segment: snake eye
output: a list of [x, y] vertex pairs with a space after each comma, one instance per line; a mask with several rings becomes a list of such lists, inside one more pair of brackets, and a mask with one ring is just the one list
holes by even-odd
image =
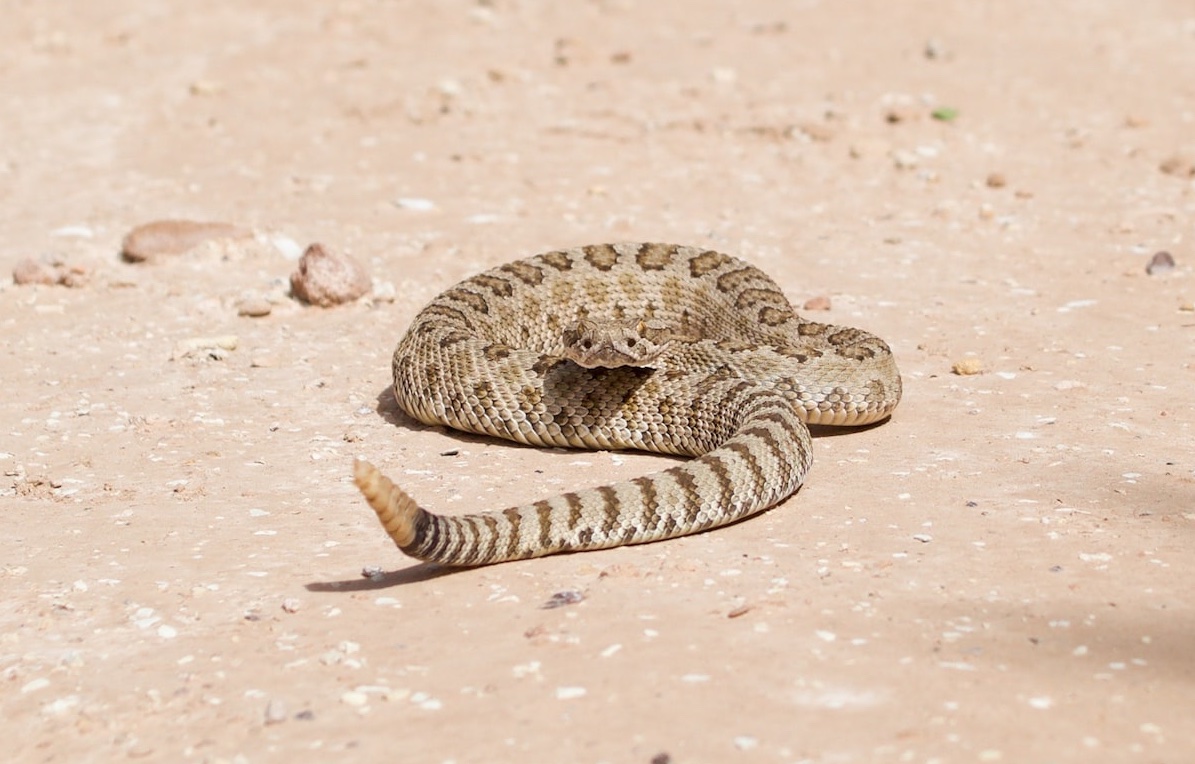
[[636, 338], [632, 337], [627, 340], [627, 346], [630, 347], [635, 347], [635, 346], [637, 342]]
[[591, 339], [582, 340], [581, 345], [582, 349], [587, 350], [592, 349], [593, 343]]

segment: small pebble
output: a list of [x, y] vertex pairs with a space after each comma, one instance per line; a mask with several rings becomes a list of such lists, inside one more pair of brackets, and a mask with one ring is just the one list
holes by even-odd
[[1005, 177], [1002, 173], [994, 172], [988, 175], [985, 181], [986, 185], [990, 188], [1002, 188], [1006, 186], [1007, 182]]
[[356, 691], [346, 691], [341, 696], [341, 702], [352, 707], [362, 707], [368, 703], [368, 696], [364, 693]]
[[728, 67], [714, 67], [710, 73], [711, 79], [716, 83], [724, 85], [734, 84], [737, 80], [738, 75], [735, 69]]
[[50, 702], [42, 706], [42, 713], [48, 715], [62, 715], [81, 704], [81, 699], [76, 695], [69, 695]]
[[933, 540], [931, 534], [918, 533], [920, 534], [915, 534], [911, 537], [915, 540], [922, 543], [928, 543]]
[[1172, 255], [1166, 251], [1159, 251], [1155, 253], [1146, 267], [1146, 271], [1148, 275], [1157, 275], [1170, 272], [1175, 268], [1176, 264]]
[[165, 257], [183, 254], [209, 241], [224, 239], [244, 239], [253, 237], [251, 231], [228, 223], [181, 220], [158, 220], [138, 226], [125, 235], [122, 245], [122, 256], [126, 261], [134, 263], [161, 261]]
[[323, 307], [329, 307], [355, 300], [368, 292], [371, 286], [370, 277], [359, 263], [349, 256], [332, 252], [318, 242], [309, 246], [299, 261], [297, 269], [290, 275], [291, 292], [306, 303]]
[[91, 227], [84, 225], [68, 225], [53, 230], [50, 234], [57, 237], [91, 239], [95, 237], [95, 231]]
[[301, 607], [301, 601], [295, 598], [285, 598], [282, 603], [281, 606], [285, 613], [295, 613], [299, 611]]
[[365, 578], [376, 581], [381, 580], [384, 576], [384, 570], [379, 566], [367, 566], [362, 569], [361, 574], [363, 578]]
[[582, 602], [585, 598], [584, 593], [576, 590], [565, 590], [553, 594], [550, 599], [541, 605], [541, 609], [553, 609]]
[[950, 371], [956, 375], [965, 376], [976, 375], [983, 372], [983, 365], [982, 361], [976, 358], [967, 358], [953, 363]]
[[923, 51], [925, 58], [932, 60], [943, 59], [947, 53], [944, 45], [939, 39], [931, 38], [926, 41]]
[[409, 197], [394, 199], [395, 206], [404, 209], [416, 211], [433, 211], [436, 207], [435, 203], [428, 199]]
[[1175, 154], [1162, 161], [1159, 166], [1159, 170], [1165, 174], [1180, 177], [1190, 177], [1195, 176], [1195, 161], [1183, 155]]
[[45, 678], [38, 678], [30, 681], [21, 687], [20, 693], [26, 694], [40, 690], [50, 685], [50, 681]]
[[755, 749], [758, 745], [758, 741], [756, 738], [749, 736], [736, 736], [733, 741], [736, 748], [743, 751]]
[[250, 298], [241, 302], [238, 308], [238, 315], [244, 317], [263, 317], [269, 315], [272, 310], [272, 306], [270, 302], [263, 298]]
[[558, 687], [556, 691], [556, 698], [559, 700], [566, 700], [575, 699], [583, 697], [587, 694], [587, 690], [582, 687], [569, 687]]
[[219, 360], [226, 356], [228, 352], [234, 351], [240, 342], [236, 335], [226, 335], [211, 337], [195, 337], [179, 341], [175, 346], [170, 359], [175, 360], [190, 356], [206, 356]]
[[267, 705], [264, 714], [264, 722], [267, 726], [280, 723], [285, 721], [287, 717], [287, 710], [285, 705], [281, 700], [273, 699]]
[[831, 309], [831, 301], [829, 297], [824, 295], [820, 295], [808, 299], [803, 305], [803, 310], [814, 311], [827, 311]]
[[810, 139], [817, 142], [830, 142], [835, 136], [834, 129], [820, 122], [801, 122], [796, 126], [796, 130]]
[[290, 237], [280, 234], [268, 234], [264, 238], [284, 259], [297, 261], [303, 253], [303, 249], [300, 244]]
[[891, 106], [885, 110], [884, 117], [885, 121], [889, 124], [898, 124], [916, 121], [921, 118], [922, 113], [921, 109], [914, 105], [910, 104], [900, 104]]
[[917, 167], [919, 160], [918, 156], [912, 152], [905, 150], [897, 150], [891, 154], [894, 165], [899, 169], [907, 170]]
[[59, 285], [75, 288], [84, 286], [88, 282], [89, 272], [85, 267], [77, 265], [69, 266], [60, 258], [49, 256], [40, 258], [28, 257], [18, 262], [13, 268], [12, 277], [14, 284], [19, 285], [39, 284], [52, 286]]
[[17, 263], [13, 268], [12, 277], [14, 284], [19, 285], [39, 284], [46, 285], [54, 285], [58, 283], [56, 270], [54, 266], [44, 261], [31, 257], [27, 257]]
[[220, 83], [216, 81], [207, 79], [200, 79], [192, 82], [188, 88], [191, 95], [196, 96], [208, 96], [217, 95], [224, 91], [224, 86]]

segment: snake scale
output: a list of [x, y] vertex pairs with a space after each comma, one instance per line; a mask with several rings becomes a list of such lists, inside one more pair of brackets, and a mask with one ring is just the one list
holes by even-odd
[[539, 446], [637, 450], [697, 457], [647, 476], [564, 494], [495, 512], [445, 516], [428, 512], [366, 460], [355, 462], [353, 479], [400, 550], [415, 558], [451, 566], [475, 566], [569, 551], [590, 550], [671, 538], [731, 523], [767, 509], [797, 491], [813, 461], [808, 425], [862, 425], [888, 418], [901, 396], [901, 378], [887, 343], [859, 329], [816, 323], [799, 316], [774, 281], [760, 270], [737, 258], [702, 248], [649, 243], [596, 245], [547, 253], [506, 264], [467, 279], [437, 296], [414, 319], [393, 355], [394, 392], [399, 406], [417, 421]]

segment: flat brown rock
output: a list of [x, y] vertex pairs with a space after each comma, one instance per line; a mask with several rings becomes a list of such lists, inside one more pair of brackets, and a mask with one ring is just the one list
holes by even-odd
[[126, 234], [122, 243], [122, 255], [125, 260], [136, 263], [154, 261], [165, 257], [181, 255], [209, 241], [250, 238], [253, 232], [229, 223], [169, 219], [155, 221], [137, 226]]

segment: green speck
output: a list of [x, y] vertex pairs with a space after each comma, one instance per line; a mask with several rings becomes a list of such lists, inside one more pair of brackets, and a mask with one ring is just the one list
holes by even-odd
[[959, 113], [957, 109], [950, 107], [940, 107], [931, 111], [931, 116], [937, 120], [947, 122], [952, 121], [958, 117]]

